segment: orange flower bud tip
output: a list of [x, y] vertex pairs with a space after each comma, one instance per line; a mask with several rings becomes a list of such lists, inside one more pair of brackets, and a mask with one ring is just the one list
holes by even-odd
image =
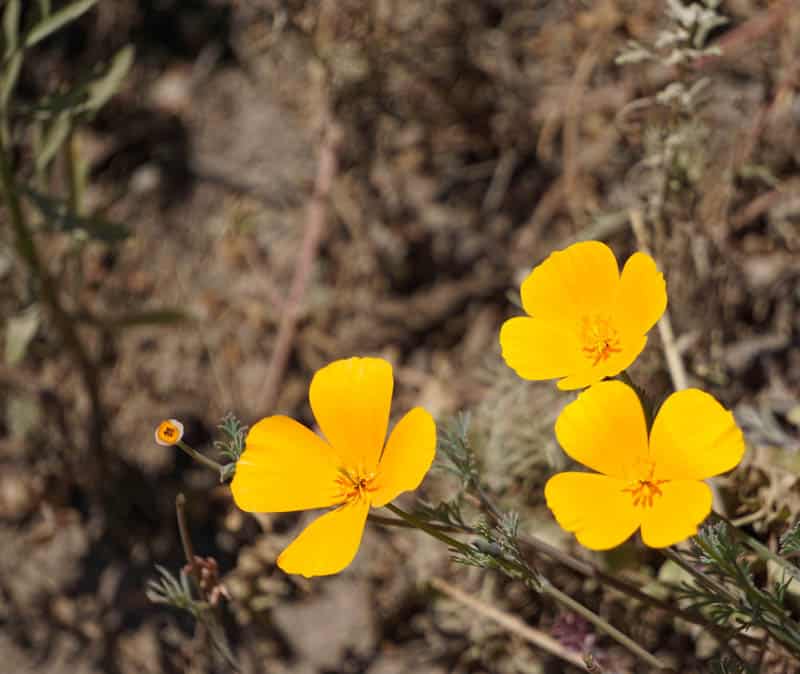
[[184, 427], [182, 423], [175, 419], [168, 419], [161, 422], [155, 430], [155, 439], [156, 443], [162, 446], [172, 446], [176, 444], [182, 439], [184, 431]]

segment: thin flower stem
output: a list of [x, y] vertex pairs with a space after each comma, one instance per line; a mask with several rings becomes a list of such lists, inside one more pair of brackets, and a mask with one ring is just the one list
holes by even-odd
[[185, 443], [184, 441], [180, 440], [175, 444], [183, 451], [196, 461], [216, 471], [221, 478], [223, 474], [223, 466], [219, 463], [202, 454]]
[[186, 560], [189, 567], [191, 575], [200, 589], [200, 577], [195, 562], [195, 556], [193, 546], [189, 534], [187, 521], [185, 511], [186, 500], [185, 496], [182, 492], [177, 494], [176, 499], [176, 515], [180, 537]]
[[452, 548], [464, 552], [470, 552], [470, 546], [450, 536], [414, 515], [403, 510], [391, 503], [387, 503], [384, 507], [389, 510], [407, 523], [410, 527], [419, 529], [446, 544]]
[[[681, 356], [677, 346], [668, 309], [665, 309], [657, 324], [667, 364], [675, 391], [681, 391], [688, 387], [686, 370]], [[643, 214], [639, 209], [632, 209], [629, 213], [631, 224], [639, 249], [654, 258], [648, 247]]]
[[[521, 572], [531, 578], [535, 586], [544, 594], [584, 617], [598, 629], [605, 633], [643, 661], [659, 669], [665, 669], [666, 665], [635, 642], [592, 611], [559, 590], [546, 579], [539, 574], [533, 576], [529, 570], [503, 558], [494, 558], [497, 562], [516, 572]], [[393, 504], [389, 503], [385, 507], [405, 521], [435, 538], [449, 545], [452, 549], [467, 553], [474, 552], [470, 546], [447, 535], [435, 529], [414, 515], [403, 510]]]
[[654, 667], [661, 670], [666, 669], [666, 665], [660, 660], [641, 647], [637, 643], [596, 614], [552, 585], [546, 578], [541, 578], [542, 592], [580, 615], [621, 644], [642, 660]]
[[729, 602], [734, 603], [734, 599], [726, 589], [689, 564], [681, 557], [679, 553], [671, 548], [661, 548], [660, 550], [663, 555], [693, 577], [708, 590], [713, 592], [717, 595], [723, 597]]
[[[390, 518], [372, 514], [368, 514], [368, 518], [371, 522], [385, 526], [412, 529], [417, 528], [417, 526], [398, 518]], [[466, 533], [466, 530], [436, 525], [429, 525], [429, 526], [445, 533]]]
[[82, 215], [82, 201], [79, 159], [76, 149], [76, 137], [73, 129], [68, 135], [65, 145], [65, 154], [64, 159], [66, 166], [67, 179], [69, 190], [69, 210], [77, 216]]

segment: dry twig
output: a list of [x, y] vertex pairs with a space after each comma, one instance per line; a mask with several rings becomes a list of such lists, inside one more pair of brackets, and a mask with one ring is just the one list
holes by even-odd
[[503, 611], [481, 600], [471, 596], [440, 578], [434, 577], [431, 581], [432, 587], [471, 610], [496, 623], [539, 648], [581, 669], [585, 669], [584, 659], [578, 654], [567, 649], [555, 639], [542, 631], [528, 625], [518, 618]]
[[260, 398], [261, 409], [271, 410], [277, 402], [280, 384], [283, 378], [289, 358], [303, 299], [310, 279], [318, 249], [323, 236], [327, 214], [330, 194], [337, 169], [338, 147], [341, 140], [341, 131], [334, 121], [329, 121], [324, 132], [314, 189], [308, 209], [303, 238], [291, 287], [284, 309]]
[[[686, 371], [681, 357], [677, 347], [668, 309], [667, 308], [658, 323], [658, 327], [668, 367], [675, 391], [685, 390], [688, 386]], [[647, 244], [647, 236], [641, 211], [637, 209], [632, 209], [629, 214], [632, 228], [637, 241], [638, 248], [643, 252], [652, 255]]]

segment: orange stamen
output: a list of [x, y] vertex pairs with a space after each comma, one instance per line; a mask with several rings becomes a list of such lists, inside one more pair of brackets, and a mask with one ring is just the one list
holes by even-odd
[[647, 479], [639, 479], [635, 481], [633, 485], [621, 491], [631, 493], [634, 507], [642, 506], [643, 507], [653, 507], [654, 499], [657, 496], [662, 496], [662, 492], [658, 485], [665, 484], [668, 480], [653, 480], [655, 466], [651, 464]]
[[351, 502], [363, 498], [367, 498], [368, 494], [377, 491], [377, 486], [372, 485], [376, 477], [375, 473], [365, 473], [360, 470], [355, 471], [352, 473], [345, 469], [340, 469], [340, 474], [336, 481], [339, 490], [335, 498], [340, 498], [345, 502]]
[[597, 316], [592, 318], [587, 317], [583, 319], [582, 333], [583, 351], [593, 362], [594, 367], [602, 361], [607, 360], [612, 354], [621, 352], [620, 343], [617, 332], [606, 318]]

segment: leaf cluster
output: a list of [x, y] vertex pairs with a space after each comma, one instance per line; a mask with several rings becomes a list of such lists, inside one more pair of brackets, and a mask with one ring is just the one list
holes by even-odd
[[[415, 514], [427, 522], [469, 532], [477, 536], [470, 544], [455, 550], [454, 561], [465, 565], [498, 570], [513, 578], [524, 582], [536, 590], [539, 586], [538, 574], [521, 553], [519, 539], [519, 516], [516, 512], [502, 513], [491, 503], [482, 488], [478, 463], [470, 437], [470, 414], [460, 412], [449, 425], [444, 425], [440, 433], [438, 445], [439, 468], [455, 476], [459, 480], [460, 488], [454, 498], [434, 505], [422, 503]], [[476, 524], [470, 526], [464, 508], [467, 495], [489, 512], [491, 519], [480, 518]]]
[[711, 79], [696, 75], [700, 70], [693, 67], [705, 59], [719, 54], [719, 48], [707, 45], [711, 31], [728, 23], [728, 19], [718, 11], [720, 0], [697, 0], [685, 4], [679, 0], [669, 0], [665, 4], [666, 26], [649, 45], [631, 40], [615, 60], [620, 65], [647, 62], [659, 62], [674, 73], [674, 78], [653, 95], [636, 101], [633, 107], [647, 110], [651, 123], [646, 126], [644, 133], [645, 156], [643, 166], [651, 170], [656, 183], [647, 193], [646, 199], [651, 212], [659, 219], [669, 193], [679, 193], [682, 189], [697, 184], [704, 175], [708, 161], [707, 148], [710, 130], [699, 116], [710, 99]]
[[694, 574], [695, 584], [682, 584], [681, 596], [689, 601], [691, 607], [704, 611], [715, 623], [732, 628], [740, 632], [755, 627], [763, 629], [778, 642], [796, 654], [800, 654], [800, 626], [785, 605], [787, 589], [795, 577], [786, 572], [768, 588], [762, 588], [756, 581], [751, 563], [748, 558], [749, 552], [736, 535], [725, 522], [717, 522], [702, 528], [693, 540], [690, 550], [686, 553], [690, 566], [701, 571]]
[[180, 610], [186, 611], [196, 618], [202, 610], [208, 607], [207, 603], [196, 600], [193, 596], [190, 581], [188, 576], [182, 569], [177, 577], [164, 567], [160, 565], [155, 565], [159, 577], [148, 581], [145, 593], [149, 601], [154, 603], [168, 605]]
[[779, 553], [785, 556], [800, 554], [800, 520], [788, 530], [782, 536], [779, 543]]
[[[20, 362], [40, 326], [39, 303], [49, 305], [50, 315], [60, 315], [62, 341], [72, 344], [72, 350], [84, 352], [79, 358], [87, 379], [96, 379], [95, 366], [71, 324], [79, 322], [89, 323], [106, 335], [113, 331], [132, 326], [180, 322], [186, 318], [183, 311], [166, 309], [111, 316], [96, 317], [81, 307], [73, 315], [62, 308], [52, 288], [74, 279], [79, 284], [83, 281], [82, 250], [92, 241], [113, 245], [124, 241], [131, 233], [128, 227], [105, 217], [108, 206], [101, 205], [87, 213], [83, 198], [87, 188], [88, 168], [77, 149], [75, 134], [79, 126], [92, 118], [121, 88], [134, 60], [134, 48], [129, 44], [115, 53], [107, 64], [99, 64], [72, 83], [61, 83], [35, 101], [17, 100], [15, 93], [25, 62], [36, 60], [35, 48], [84, 15], [97, 4], [97, 0], [74, 0], [54, 11], [51, 0], [39, 0], [24, 5], [22, 0], [5, 0], [0, 18], [0, 152], [2, 156], [4, 201], [15, 228], [17, 255], [31, 271], [30, 297], [26, 299], [28, 310], [8, 319], [7, 329], [14, 337], [9, 362]], [[72, 245], [62, 264], [59, 279], [50, 279], [47, 267], [41, 261], [34, 235], [36, 231], [70, 234]], [[29, 164], [17, 165], [14, 159], [17, 155], [32, 158]], [[24, 145], [26, 150], [18, 153], [13, 150]], [[72, 294], [77, 297], [81, 290], [79, 286]]]
[[239, 671], [238, 664], [232, 652], [223, 627], [213, 607], [207, 601], [195, 599], [193, 595], [192, 583], [187, 573], [182, 569], [177, 578], [168, 570], [162, 566], [156, 564], [156, 569], [159, 575], [158, 579], [152, 579], [147, 583], [146, 596], [152, 603], [167, 605], [182, 611], [188, 612], [192, 617], [206, 628], [209, 639], [215, 653], [229, 666], [235, 671]]
[[223, 483], [234, 476], [236, 464], [244, 450], [248, 427], [243, 425], [234, 414], [228, 412], [217, 427], [223, 435], [222, 439], [214, 441], [213, 446], [227, 462], [223, 466], [221, 476]]
[[666, 4], [666, 13], [670, 24], [660, 32], [652, 45], [645, 45], [635, 41], [629, 41], [626, 48], [616, 59], [617, 64], [637, 63], [645, 61], [661, 61], [665, 66], [687, 65], [702, 58], [719, 53], [718, 49], [706, 45], [710, 33], [715, 29], [728, 23], [728, 19], [717, 11], [721, 0], [703, 0], [685, 4], [678, 0], [668, 0]]
[[519, 542], [519, 516], [516, 512], [503, 513], [501, 519], [494, 525], [484, 520], [478, 523], [475, 530], [479, 537], [472, 542], [469, 549], [460, 552], [454, 557], [454, 561], [469, 566], [499, 570], [511, 578], [523, 582], [534, 590], [540, 590], [539, 573], [530, 565], [521, 552]]
[[30, 105], [11, 101], [24, 63], [33, 47], [79, 18], [97, 4], [97, 0], [76, 0], [53, 13], [49, 0], [38, 0], [34, 11], [22, 13], [20, 0], [8, 0], [4, 7], [2, 19], [2, 71], [0, 75], [0, 110], [4, 143], [12, 142], [17, 137], [31, 137], [35, 179], [22, 187], [23, 195], [40, 214], [42, 227], [52, 230], [72, 231], [86, 238], [107, 241], [118, 241], [128, 236], [128, 230], [120, 224], [108, 222], [97, 213], [90, 216], [83, 216], [78, 208], [79, 194], [85, 190], [85, 172], [77, 157], [69, 157], [72, 195], [64, 200], [45, 195], [51, 166], [60, 152], [67, 150], [77, 125], [94, 116], [120, 89], [133, 63], [134, 49], [130, 44], [119, 50], [106, 66], [99, 66], [76, 83], [47, 94]]

